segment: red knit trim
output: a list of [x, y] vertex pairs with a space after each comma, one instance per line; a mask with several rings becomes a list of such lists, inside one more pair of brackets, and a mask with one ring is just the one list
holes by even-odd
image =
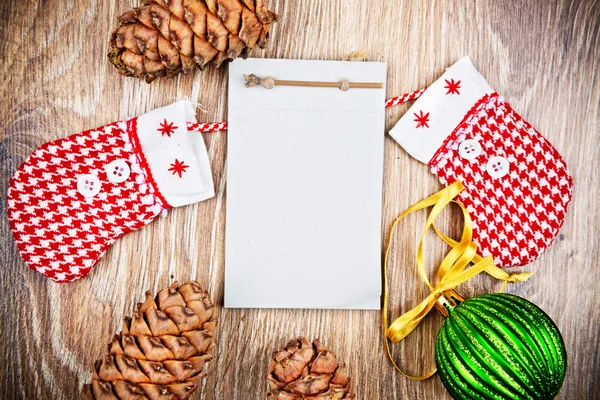
[[204, 123], [186, 122], [188, 131], [193, 131], [201, 133], [207, 132], [211, 132], [220, 131], [228, 129], [228, 125], [227, 122], [209, 123]]
[[[207, 123], [187, 122], [187, 127], [188, 131], [192, 131], [201, 133], [221, 131], [228, 129], [228, 122]], [[387, 108], [401, 104], [410, 101], [414, 100], [418, 98], [425, 92], [426, 88], [409, 92], [404, 94], [393, 98], [387, 99], [385, 102], [385, 108]]]
[[146, 173], [148, 181], [154, 195], [156, 195], [162, 204], [162, 208], [169, 208], [173, 207], [169, 204], [161, 193], [156, 182], [153, 177], [150, 167], [142, 150], [142, 147], [138, 136], [137, 127], [137, 117], [127, 120], [127, 125], [128, 133], [134, 152], [138, 158], [141, 167]]
[[402, 95], [392, 98], [385, 100], [385, 108], [387, 108], [401, 104], [410, 101], [414, 100], [420, 97], [424, 93], [427, 88], [423, 88], [415, 91], [406, 93]]
[[462, 129], [464, 124], [476, 114], [481, 106], [489, 101], [489, 100], [497, 98], [499, 94], [494, 92], [494, 93], [484, 95], [472, 108], [468, 111], [463, 119], [446, 138], [440, 147], [436, 151], [427, 164], [431, 166], [435, 166], [439, 160], [435, 160], [440, 153], [445, 151], [446, 147], [450, 141], [457, 139], [459, 129]]

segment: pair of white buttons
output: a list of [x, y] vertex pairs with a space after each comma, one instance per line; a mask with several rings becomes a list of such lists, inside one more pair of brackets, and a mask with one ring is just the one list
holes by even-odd
[[[130, 168], [126, 161], [119, 159], [110, 163], [105, 166], [105, 171], [107, 174], [108, 180], [115, 183], [121, 183], [127, 180], [130, 175]], [[85, 174], [78, 177], [77, 186], [79, 193], [86, 197], [94, 197], [101, 191], [101, 183], [97, 176], [89, 174]]]
[[[510, 165], [506, 158], [498, 156], [494, 156], [489, 159], [486, 166], [486, 170], [489, 175], [494, 178], [500, 178], [509, 173]], [[477, 140], [471, 139], [467, 139], [460, 143], [458, 150], [461, 157], [469, 160], [478, 157], [482, 152], [481, 144]]]

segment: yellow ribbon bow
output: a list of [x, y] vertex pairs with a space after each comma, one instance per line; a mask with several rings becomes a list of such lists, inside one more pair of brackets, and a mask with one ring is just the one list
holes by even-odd
[[[521, 281], [526, 281], [532, 273], [509, 274], [495, 265], [492, 256], [484, 257], [477, 254], [477, 246], [472, 240], [472, 221], [469, 213], [464, 206], [453, 200], [465, 187], [459, 180], [451, 185], [431, 196], [413, 205], [397, 217], [392, 226], [387, 244], [384, 262], [384, 295], [382, 321], [385, 335], [384, 339], [388, 355], [394, 366], [402, 375], [414, 380], [424, 380], [435, 374], [436, 369], [425, 375], [413, 376], [406, 373], [397, 365], [392, 356], [388, 339], [395, 343], [400, 341], [413, 331], [436, 304], [442, 296], [451, 297], [455, 294], [454, 288], [480, 273], [485, 272], [497, 279], [504, 281], [500, 291], [504, 290], [506, 284]], [[387, 264], [393, 236], [396, 228], [400, 220], [412, 212], [433, 206], [428, 218], [417, 249], [417, 265], [419, 274], [432, 292], [418, 305], [395, 320], [392, 324], [388, 326], [388, 297]], [[443, 260], [439, 267], [437, 284], [433, 287], [428, 278], [423, 260], [423, 241], [427, 232], [431, 227], [452, 248]], [[461, 240], [457, 242], [440, 232], [434, 224], [434, 220], [439, 214], [451, 201], [459, 205], [463, 213], [464, 225]], [[472, 267], [466, 268], [470, 263], [474, 263]]]

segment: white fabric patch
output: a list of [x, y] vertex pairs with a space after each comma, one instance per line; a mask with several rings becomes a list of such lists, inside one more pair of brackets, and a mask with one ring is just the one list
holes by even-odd
[[156, 182], [159, 190], [168, 203], [174, 207], [195, 203], [210, 198], [214, 196], [214, 188], [208, 155], [201, 133], [187, 131], [186, 122], [196, 122], [193, 104], [188, 101], [179, 101], [168, 106], [156, 109], [139, 117], [137, 121], [137, 133], [142, 149], [150, 168], [153, 178]]
[[451, 66], [440, 78], [433, 83], [398, 122], [390, 132], [391, 136], [412, 156], [418, 160], [427, 164], [445, 140], [462, 120], [470, 109], [486, 94], [495, 92], [472, 64], [469, 57], [464, 57]]

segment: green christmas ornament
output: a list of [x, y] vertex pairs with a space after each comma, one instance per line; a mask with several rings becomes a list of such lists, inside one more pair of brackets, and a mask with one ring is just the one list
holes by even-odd
[[559, 330], [547, 314], [534, 304], [518, 296], [497, 293], [483, 295], [465, 300], [457, 296], [451, 304], [442, 300], [447, 315], [437, 337], [435, 357], [438, 373], [446, 388], [454, 399], [553, 399], [560, 390], [565, 376], [567, 360], [565, 346]]
[[[459, 180], [443, 190], [411, 206], [394, 221], [390, 232], [384, 259], [384, 281], [382, 319], [385, 335], [384, 340], [389, 359], [398, 372], [410, 379], [423, 380], [432, 376], [436, 370], [423, 375], [409, 375], [394, 360], [389, 344], [401, 341], [414, 330], [434, 307], [446, 317], [437, 337], [435, 352], [437, 371], [445, 387], [456, 400], [552, 400], [558, 393], [563, 383], [567, 364], [565, 346], [560, 333], [553, 321], [539, 308], [532, 303], [518, 296], [497, 293], [478, 296], [466, 300], [456, 293], [454, 288], [483, 272], [504, 282], [499, 291], [503, 291], [506, 284], [526, 281], [532, 274], [527, 272], [509, 274], [495, 265], [492, 257], [477, 254], [477, 245], [473, 240], [473, 224], [467, 209], [457, 200], [465, 222], [462, 235], [458, 242], [440, 232], [433, 224], [435, 217], [465, 188]], [[393, 236], [399, 221], [408, 214], [433, 205], [417, 249], [416, 263], [419, 275], [431, 290], [430, 294], [418, 304], [389, 324], [388, 315], [388, 300], [387, 265]], [[435, 232], [452, 248], [439, 265], [436, 284], [432, 284], [429, 280], [423, 256], [423, 239], [430, 228], [434, 228]]]

